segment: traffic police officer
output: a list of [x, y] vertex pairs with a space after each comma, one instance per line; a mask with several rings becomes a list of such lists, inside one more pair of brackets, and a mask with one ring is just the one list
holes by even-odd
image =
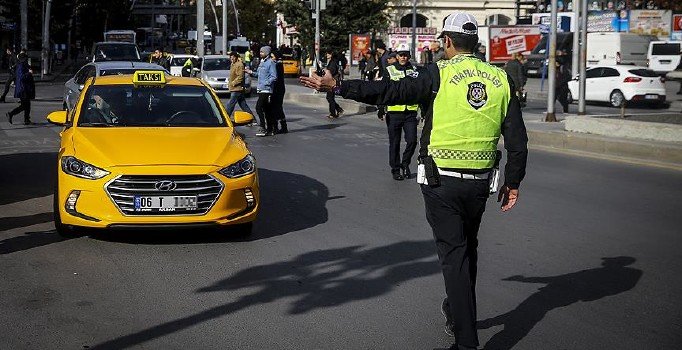
[[[418, 104], [395, 104], [386, 107], [387, 114], [385, 115], [388, 130], [389, 142], [389, 164], [391, 168], [392, 176], [394, 180], [402, 180], [411, 176], [411, 172], [409, 166], [417, 145], [417, 127], [418, 121], [417, 116]], [[400, 47], [397, 53], [397, 62], [391, 65], [387, 66], [383, 76], [383, 80], [388, 80], [399, 81], [409, 75], [414, 75], [416, 71], [410, 62], [410, 53], [408, 47]], [[406, 145], [401, 161], [400, 152], [401, 137], [404, 131], [405, 137]]]
[[446, 332], [457, 339], [452, 349], [475, 349], [479, 344], [476, 326], [476, 308], [475, 285], [477, 269], [477, 234], [488, 196], [496, 182], [492, 174], [497, 161], [496, 150], [500, 134], [504, 136], [504, 146], [507, 151], [504, 183], [498, 196], [502, 211], [507, 212], [517, 203], [520, 182], [524, 179], [527, 155], [527, 137], [518, 100], [514, 94], [513, 84], [504, 71], [480, 60], [472, 54], [478, 40], [476, 19], [468, 13], [456, 12], [446, 18], [441, 36], [444, 41], [447, 60], [418, 69], [415, 74], [398, 81], [363, 82], [359, 80], [336, 82], [330, 75], [302, 77], [301, 81], [305, 86], [323, 91], [332, 91], [343, 97], [370, 104], [420, 104], [425, 110], [425, 123], [421, 139], [419, 158], [424, 174], [418, 174], [425, 203], [427, 219], [432, 228], [444, 279], [447, 297], [441, 306], [446, 318]]

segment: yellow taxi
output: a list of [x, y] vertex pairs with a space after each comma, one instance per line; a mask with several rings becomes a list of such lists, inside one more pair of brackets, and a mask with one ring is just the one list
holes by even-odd
[[231, 226], [240, 234], [249, 234], [259, 208], [259, 189], [255, 159], [234, 127], [250, 123], [254, 117], [245, 112], [235, 113], [235, 121], [231, 121], [224, 107], [211, 89], [198, 79], [171, 76], [161, 71], [137, 71], [131, 75], [98, 77], [86, 83], [75, 108], [70, 111], [56, 111], [46, 116], [49, 122], [63, 126], [57, 166], [58, 172], [54, 196], [54, 221], [57, 231], [64, 236], [77, 236], [79, 228], [137, 229], [178, 227]]
[[281, 49], [284, 74], [297, 77], [300, 73], [300, 63], [296, 56], [294, 51], [290, 48], [284, 48], [286, 49]]

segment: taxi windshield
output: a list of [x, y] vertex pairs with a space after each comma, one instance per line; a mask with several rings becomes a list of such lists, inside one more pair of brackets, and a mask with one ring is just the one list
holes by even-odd
[[224, 70], [229, 70], [230, 68], [230, 62], [228, 58], [205, 58], [204, 61], [203, 66], [203, 70], [207, 71]]
[[90, 87], [86, 94], [77, 123], [78, 127], [125, 127], [129, 126], [144, 127], [215, 127], [226, 126], [226, 122], [222, 116], [216, 103], [208, 89], [202, 86], [175, 86], [167, 85], [162, 87], [123, 85], [103, 85]]

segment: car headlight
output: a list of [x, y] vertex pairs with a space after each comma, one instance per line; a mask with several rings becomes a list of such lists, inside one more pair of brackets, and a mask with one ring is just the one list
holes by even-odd
[[219, 173], [229, 178], [238, 178], [250, 174], [254, 173], [256, 169], [255, 158], [250, 154], [245, 157], [239, 161], [220, 170]]
[[62, 170], [66, 173], [70, 175], [82, 178], [95, 180], [106, 176], [111, 173], [105, 170], [104, 170], [82, 161], [74, 157], [70, 156], [62, 157], [61, 164]]

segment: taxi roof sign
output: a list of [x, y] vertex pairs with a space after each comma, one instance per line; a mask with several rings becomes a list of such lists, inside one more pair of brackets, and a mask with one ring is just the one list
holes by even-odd
[[163, 71], [136, 71], [133, 75], [133, 84], [138, 85], [161, 85], [166, 84], [166, 80], [165, 75]]

